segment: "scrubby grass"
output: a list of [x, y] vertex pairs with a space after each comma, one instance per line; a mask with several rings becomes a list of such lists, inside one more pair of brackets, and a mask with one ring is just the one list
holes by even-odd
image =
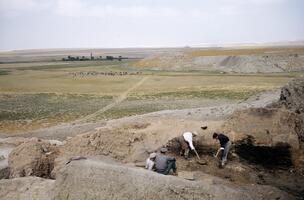
[[86, 95], [74, 94], [60, 94], [49, 93], [45, 94], [4, 94], [0, 95], [0, 126], [3, 131], [8, 131], [13, 124], [19, 123], [20, 129], [23, 130], [29, 130], [38, 125], [44, 127], [64, 122], [70, 121], [89, 114], [107, 105], [112, 101], [113, 97], [109, 96], [99, 96], [84, 94]]
[[129, 97], [128, 100], [149, 100], [170, 99], [201, 99], [199, 98], [205, 99], [203, 98], [210, 99], [221, 99], [240, 100], [244, 100], [250, 97], [251, 96], [263, 91], [264, 90], [247, 90], [243, 91], [223, 90], [203, 90], [201, 91], [185, 91], [167, 92], [151, 94], [138, 96], [134, 95]]
[[75, 69], [79, 68], [96, 67], [103, 67], [112, 66], [110, 67], [118, 66], [122, 66], [120, 65], [131, 63], [136, 61], [132, 60], [124, 60], [122, 61], [115, 60], [111, 61], [66, 61], [64, 62], [60, 61], [46, 62], [26, 63], [0, 64], [0, 68], [3, 69], [8, 69], [29, 70], [49, 70], [68, 69], [70, 68]]
[[189, 108], [196, 108], [208, 106], [215, 106], [223, 103], [227, 103], [232, 101], [223, 101], [219, 99], [205, 99], [200, 98], [192, 99], [178, 99], [180, 98], [172, 99], [137, 99], [129, 98], [120, 104], [108, 111], [99, 116], [95, 119], [115, 119], [128, 116], [144, 114], [152, 112], [160, 111], [165, 110], [175, 110]]
[[80, 62], [74, 62], [70, 64], [52, 63], [40, 65], [36, 63], [31, 66], [27, 63], [15, 66], [11, 65], [0, 65], [1, 72], [7, 70], [12, 71], [0, 77], [0, 132], [12, 132], [35, 129], [73, 121], [95, 112], [112, 103], [114, 99], [118, 97], [145, 77], [149, 77], [144, 83], [130, 93], [126, 99], [111, 109], [101, 114], [97, 119], [109, 119], [163, 110], [192, 108], [205, 106], [205, 100], [213, 102], [222, 100], [233, 101], [243, 100], [258, 92], [280, 87], [299, 74], [273, 74], [269, 75], [259, 74], [244, 75], [222, 74], [211, 71], [194, 71], [190, 70], [181, 72], [144, 70], [141, 75], [117, 76], [100, 76], [72, 77], [71, 73], [77, 72], [98, 71], [96, 72], [122, 71], [133, 72], [139, 70], [129, 63], [116, 61], [115, 63]]
[[0, 68], [0, 75], [7, 75], [11, 72], [10, 71], [6, 70], [1, 70]]

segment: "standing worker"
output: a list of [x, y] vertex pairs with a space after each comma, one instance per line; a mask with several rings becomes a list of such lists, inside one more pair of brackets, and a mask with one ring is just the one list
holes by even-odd
[[220, 164], [222, 168], [226, 163], [227, 161], [227, 157], [230, 149], [231, 143], [229, 140], [229, 139], [226, 135], [218, 133], [215, 132], [213, 135], [213, 139], [215, 139], [219, 140], [220, 144], [220, 147], [215, 155], [216, 158], [220, 152], [224, 152], [222, 154], [221, 160], [221, 162]]
[[193, 138], [197, 136], [197, 133], [195, 132], [184, 132], [182, 136], [178, 137], [177, 140], [180, 146], [180, 155], [184, 155], [185, 159], [189, 159], [189, 154], [190, 150], [192, 150], [196, 152], [195, 148], [193, 144]]

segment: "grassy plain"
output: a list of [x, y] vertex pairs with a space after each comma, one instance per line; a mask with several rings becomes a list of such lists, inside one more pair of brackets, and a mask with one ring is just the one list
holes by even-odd
[[[95, 119], [110, 119], [168, 109], [179, 109], [201, 107], [208, 105], [216, 105], [216, 102], [235, 102], [244, 100], [259, 92], [280, 87], [299, 74], [221, 74], [217, 72], [203, 71], [156, 71], [132, 67], [137, 60], [130, 61], [109, 61], [63, 62], [59, 61], [51, 62], [18, 63], [0, 64], [0, 132], [6, 133], [23, 131], [52, 126], [60, 123], [73, 121], [95, 112], [114, 102], [145, 77], [149, 77], [142, 84], [132, 90], [115, 106], [98, 115]], [[118, 72], [115, 76], [101, 74]], [[120, 76], [119, 72], [128, 72], [128, 75]]]

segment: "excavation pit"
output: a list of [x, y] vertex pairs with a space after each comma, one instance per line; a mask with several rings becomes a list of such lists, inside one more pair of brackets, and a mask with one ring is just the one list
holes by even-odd
[[284, 143], [276, 144], [278, 145], [272, 147], [266, 146], [258, 146], [254, 145], [254, 138], [250, 137], [248, 137], [245, 139], [240, 141], [235, 144], [235, 151], [239, 156], [241, 159], [247, 161], [248, 163], [263, 166], [264, 168], [271, 169], [288, 169], [292, 167], [293, 166], [290, 149], [290, 145]]

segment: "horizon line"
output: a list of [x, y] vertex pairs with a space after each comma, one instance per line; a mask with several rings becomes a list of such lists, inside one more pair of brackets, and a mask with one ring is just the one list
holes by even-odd
[[237, 42], [233, 43], [205, 43], [194, 45], [187, 45], [165, 46], [141, 46], [109, 47], [62, 47], [30, 48], [6, 49], [0, 49], [0, 52], [25, 51], [34, 50], [54, 50], [52, 51], [61, 50], [78, 50], [99, 49], [167, 49], [180, 48], [178, 49], [185, 48], [214, 48], [245, 47], [269, 47], [274, 46], [272, 47], [289, 46], [304, 46], [304, 39], [302, 40], [281, 41], [275, 42], [247, 42], [241, 43]]

